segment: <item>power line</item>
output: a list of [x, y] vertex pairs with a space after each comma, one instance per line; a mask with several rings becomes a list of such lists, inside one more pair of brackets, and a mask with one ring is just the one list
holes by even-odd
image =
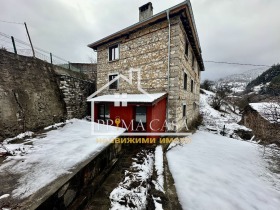
[[250, 66], [265, 67], [272, 67], [268, 65], [263, 65], [251, 64], [237, 63], [230, 62], [216, 61], [203, 61], [206, 62], [211, 63], [222, 64], [235, 65]]
[[0, 20], [0, 22], [12, 24], [18, 24], [23, 25], [23, 23], [15, 22], [8, 21]]

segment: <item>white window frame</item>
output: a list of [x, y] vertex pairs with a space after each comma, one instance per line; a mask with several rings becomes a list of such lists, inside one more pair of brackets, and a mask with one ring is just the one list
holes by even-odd
[[[108, 47], [108, 62], [111, 62], [116, 61], [120, 59], [120, 44], [118, 43], [111, 45]], [[110, 60], [110, 48], [114, 47], [112, 46], [118, 46], [118, 57], [119, 58], [115, 59]]]

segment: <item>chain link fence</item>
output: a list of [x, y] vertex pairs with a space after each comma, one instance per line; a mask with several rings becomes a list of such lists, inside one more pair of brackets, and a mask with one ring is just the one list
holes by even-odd
[[57, 66], [77, 72], [82, 72], [82, 69], [80, 69], [74, 66], [68, 61], [45, 50], [41, 49], [37, 47], [34, 47], [34, 54], [30, 44], [23, 41], [15, 38], [4, 33], [0, 32], [0, 49], [16, 54], [30, 57], [34, 57], [34, 56], [39, 59]]

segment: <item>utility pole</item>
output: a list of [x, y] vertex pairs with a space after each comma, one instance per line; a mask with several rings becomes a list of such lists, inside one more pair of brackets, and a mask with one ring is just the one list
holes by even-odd
[[24, 22], [24, 23], [26, 30], [29, 40], [30, 44], [32, 49], [33, 57], [35, 57], [35, 53], [31, 39], [29, 34], [26, 22]]

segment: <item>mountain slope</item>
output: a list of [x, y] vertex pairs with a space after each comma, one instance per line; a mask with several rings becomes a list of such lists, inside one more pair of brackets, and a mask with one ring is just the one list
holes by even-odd
[[262, 94], [269, 94], [273, 95], [275, 93], [275, 89], [277, 93], [278, 92], [280, 85], [280, 64], [276, 64], [278, 65], [273, 65], [271, 68], [264, 72], [259, 76], [255, 79], [253, 81], [249, 82], [246, 88], [247, 91], [253, 90], [259, 90], [259, 93]]
[[233, 92], [240, 92], [244, 91], [248, 83], [249, 83], [255, 79], [260, 75], [267, 69], [264, 68], [259, 68], [257, 69], [249, 70], [243, 73], [230, 75], [220, 79], [217, 82], [218, 85], [225, 85], [230, 86]]

